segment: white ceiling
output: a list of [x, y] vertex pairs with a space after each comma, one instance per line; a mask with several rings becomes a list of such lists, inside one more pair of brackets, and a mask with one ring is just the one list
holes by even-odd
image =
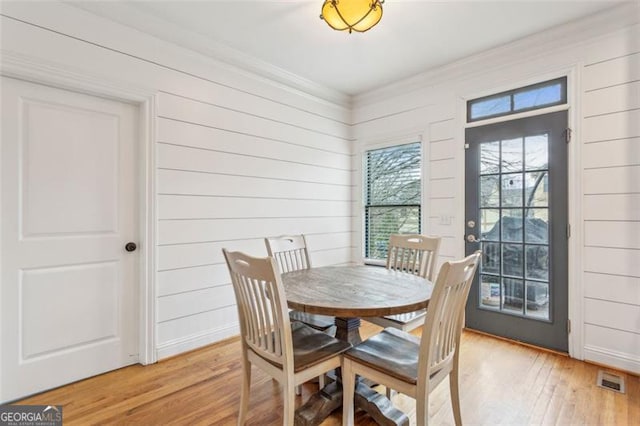
[[319, 17], [322, 0], [234, 1], [208, 0], [110, 1], [72, 1], [74, 5], [177, 44], [199, 51], [223, 61], [255, 71], [262, 68], [302, 81], [306, 80], [346, 95], [356, 95], [552, 27], [615, 7], [620, 3], [612, 0], [523, 1], [519, 0], [485, 1], [428, 1], [386, 0], [382, 21], [369, 32], [348, 34], [330, 29]]

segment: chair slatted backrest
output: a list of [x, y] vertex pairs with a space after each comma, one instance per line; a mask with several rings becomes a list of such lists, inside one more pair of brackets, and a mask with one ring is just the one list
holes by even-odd
[[388, 269], [397, 270], [414, 274], [432, 281], [439, 251], [441, 237], [430, 237], [417, 234], [395, 234], [390, 236], [386, 265]]
[[303, 269], [308, 269], [311, 267], [305, 238], [304, 235], [294, 235], [290, 236], [287, 235], [283, 236], [265, 238], [265, 242], [269, 256], [273, 257], [276, 261], [281, 273], [285, 273]]
[[230, 273], [236, 299], [242, 337], [244, 343], [260, 356], [293, 371], [293, 350], [290, 324], [283, 285], [274, 260], [270, 257], [262, 258], [253, 257], [240, 252], [230, 252], [223, 248], [224, 254]]
[[429, 376], [438, 371], [440, 367], [450, 362], [458, 349], [464, 318], [465, 307], [470, 288], [480, 260], [481, 251], [477, 252], [459, 261], [452, 261], [444, 263], [440, 270], [428, 307], [421, 342], [419, 366], [419, 378], [428, 380]]

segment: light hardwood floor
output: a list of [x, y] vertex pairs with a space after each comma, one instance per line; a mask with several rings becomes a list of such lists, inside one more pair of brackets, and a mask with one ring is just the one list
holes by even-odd
[[[461, 401], [463, 424], [502, 425], [546, 424], [569, 425], [640, 425], [640, 378], [622, 373], [626, 380], [627, 394], [620, 394], [596, 387], [595, 382], [599, 367], [569, 358], [470, 332], [464, 332], [461, 348]], [[132, 366], [68, 385], [24, 400], [18, 403], [63, 405], [64, 424], [194, 425], [198, 424], [235, 425], [239, 400], [240, 367], [238, 338], [219, 343], [148, 366]], [[282, 400], [279, 385], [254, 367], [248, 425], [281, 425]], [[448, 394], [448, 382], [444, 381], [431, 395], [430, 422], [435, 425], [454, 424]], [[414, 401], [406, 396], [396, 395], [393, 403], [414, 418]], [[322, 425], [333, 426], [342, 424], [339, 409]], [[318, 385], [305, 384], [299, 401], [306, 400]], [[359, 412], [355, 417], [358, 425], [376, 424]], [[367, 324], [362, 327], [363, 335], [375, 333], [380, 328]]]

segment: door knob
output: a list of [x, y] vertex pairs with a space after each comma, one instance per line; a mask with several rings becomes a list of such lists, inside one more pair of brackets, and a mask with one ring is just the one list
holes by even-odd
[[136, 250], [137, 246], [134, 242], [128, 242], [125, 246], [125, 250], [128, 252], [132, 252]]

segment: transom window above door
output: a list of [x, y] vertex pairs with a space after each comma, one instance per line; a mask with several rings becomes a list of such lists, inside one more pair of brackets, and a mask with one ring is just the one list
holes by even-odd
[[567, 81], [566, 77], [551, 80], [488, 96], [472, 100], [467, 103], [467, 122], [471, 122], [513, 114], [567, 103]]

